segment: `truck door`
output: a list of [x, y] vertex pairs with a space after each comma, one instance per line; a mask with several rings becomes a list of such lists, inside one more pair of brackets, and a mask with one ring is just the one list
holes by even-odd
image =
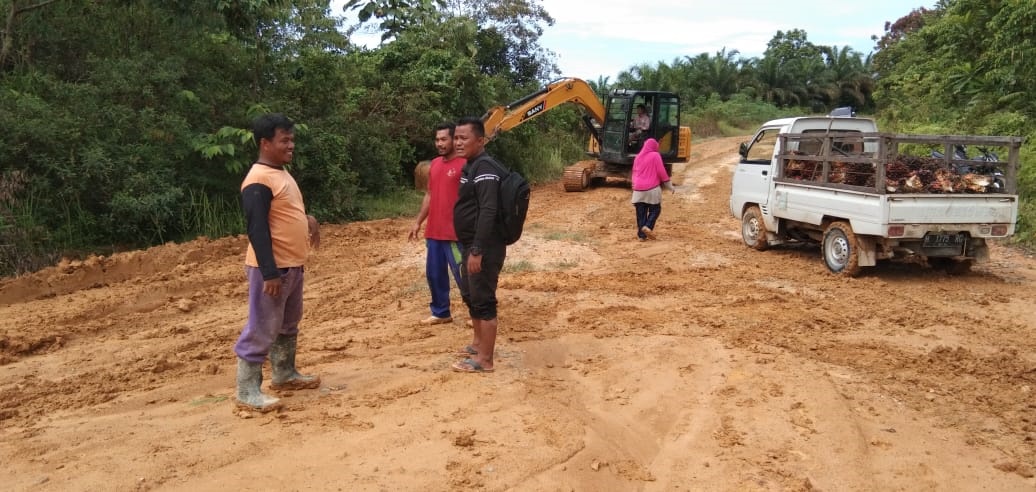
[[773, 176], [772, 163], [776, 149], [780, 127], [761, 128], [752, 140], [742, 145], [741, 152], [741, 159], [737, 165], [733, 176], [730, 202], [731, 212], [734, 217], [740, 218], [745, 206], [749, 204], [758, 204], [765, 217], [770, 215], [767, 205]]

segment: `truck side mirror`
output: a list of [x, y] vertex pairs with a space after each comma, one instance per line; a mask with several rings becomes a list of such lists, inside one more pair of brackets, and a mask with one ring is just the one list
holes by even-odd
[[741, 142], [739, 146], [739, 155], [743, 158], [747, 158], [748, 150], [748, 144], [745, 142]]

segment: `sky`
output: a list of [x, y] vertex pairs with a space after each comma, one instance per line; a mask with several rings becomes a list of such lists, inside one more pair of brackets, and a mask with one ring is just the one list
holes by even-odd
[[[864, 55], [871, 53], [875, 44], [871, 37], [883, 35], [885, 21], [894, 22], [919, 7], [932, 8], [936, 0], [783, 0], [779, 1], [741, 0], [706, 1], [691, 0], [539, 0], [541, 4], [555, 20], [555, 25], [546, 27], [540, 41], [541, 46], [555, 53], [561, 76], [595, 80], [602, 76], [614, 80], [619, 72], [644, 62], [653, 66], [660, 62], [671, 63], [675, 59], [707, 53], [712, 56], [725, 47], [728, 52], [736, 50], [744, 57], [760, 57], [777, 31], [803, 30], [812, 44], [843, 48], [847, 46]], [[379, 35], [354, 35], [352, 42], [373, 47], [378, 43]], [[337, 0], [331, 3], [337, 14], [345, 0]]]

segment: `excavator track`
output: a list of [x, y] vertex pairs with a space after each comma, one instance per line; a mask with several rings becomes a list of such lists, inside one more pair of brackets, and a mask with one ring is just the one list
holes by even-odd
[[578, 192], [583, 191], [590, 186], [591, 181], [591, 177], [599, 161], [591, 160], [584, 160], [571, 165], [565, 168], [562, 179], [563, 186], [566, 192]]

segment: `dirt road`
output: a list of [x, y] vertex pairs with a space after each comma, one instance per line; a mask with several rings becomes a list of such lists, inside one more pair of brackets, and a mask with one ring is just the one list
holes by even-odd
[[915, 264], [882, 264], [851, 280], [828, 274], [815, 246], [756, 252], [744, 247], [726, 204], [738, 138], [697, 143], [691, 163], [675, 166], [676, 195], [666, 195], [656, 241], [636, 242], [628, 190], [616, 185], [568, 195], [556, 183], [534, 189], [527, 233], [509, 252], [501, 287], [499, 359], [494, 374], [476, 375], [449, 372], [453, 352], [469, 341], [459, 297], [453, 325], [422, 327], [414, 322], [428, 314], [422, 244], [404, 241], [410, 218], [324, 227], [324, 245], [307, 268], [306, 311], [299, 343], [299, 366], [323, 376], [321, 389], [283, 394], [285, 412], [245, 417], [232, 411], [235, 360], [231, 348], [246, 315], [242, 237], [199, 241], [62, 265], [0, 284], [0, 457], [4, 490], [575, 490], [972, 490], [1036, 490], [1036, 261], [1016, 250], [995, 246], [992, 261], [959, 278]]

